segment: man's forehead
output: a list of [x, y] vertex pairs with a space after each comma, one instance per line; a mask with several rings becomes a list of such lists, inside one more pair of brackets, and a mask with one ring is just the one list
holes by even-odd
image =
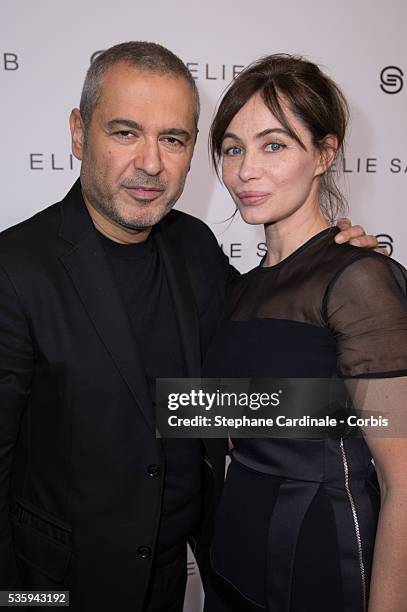
[[176, 118], [188, 121], [194, 116], [195, 108], [195, 97], [191, 86], [183, 76], [146, 70], [120, 63], [110, 67], [104, 76], [101, 85], [98, 103], [99, 113], [103, 115], [108, 114], [141, 120], [141, 114], [159, 115], [161, 117]]
[[108, 68], [102, 79], [100, 89], [100, 95], [105, 97], [114, 96], [115, 94], [134, 95], [145, 95], [147, 91], [153, 92], [154, 89], [166, 89], [171, 93], [179, 93], [180, 96], [184, 96], [187, 91], [190, 95], [191, 100], [195, 99], [191, 85], [184, 76], [169, 72], [164, 72], [151, 69], [145, 69], [122, 62], [117, 62]]

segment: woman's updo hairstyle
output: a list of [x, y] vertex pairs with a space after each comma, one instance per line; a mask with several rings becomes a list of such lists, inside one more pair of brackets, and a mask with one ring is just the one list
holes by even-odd
[[[324, 153], [329, 145], [323, 139], [328, 135], [336, 135], [338, 146], [334, 159], [336, 168], [342, 166], [344, 141], [349, 115], [347, 102], [339, 87], [313, 63], [301, 57], [287, 54], [274, 54], [263, 57], [246, 67], [230, 85], [219, 105], [211, 126], [209, 146], [213, 163], [218, 175], [222, 154], [222, 141], [228, 126], [237, 113], [254, 94], [260, 93], [266, 106], [301, 147], [306, 148], [289, 123], [282, 109], [281, 96], [287, 101], [291, 110], [308, 129], [312, 137], [313, 144]], [[328, 170], [320, 177], [319, 186], [320, 203], [325, 216], [332, 223], [347, 210], [346, 199], [339, 189], [334, 170]]]

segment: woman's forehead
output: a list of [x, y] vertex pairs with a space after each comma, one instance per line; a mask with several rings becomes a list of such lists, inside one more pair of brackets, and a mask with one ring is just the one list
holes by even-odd
[[[290, 135], [285, 126], [267, 105], [261, 92], [257, 92], [251, 97], [233, 117], [228, 126], [225, 133], [225, 137], [232, 133], [239, 135], [238, 131], [256, 138], [263, 136], [263, 132], [271, 130], [278, 130]], [[289, 126], [300, 138], [310, 136], [309, 130], [291, 109], [288, 101], [281, 93], [278, 97], [279, 106], [286, 122]]]

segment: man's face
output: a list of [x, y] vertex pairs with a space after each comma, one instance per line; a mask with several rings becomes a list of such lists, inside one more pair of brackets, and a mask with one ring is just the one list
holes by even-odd
[[195, 100], [191, 86], [184, 78], [159, 74], [134, 68], [124, 63], [118, 63], [110, 68], [103, 78], [100, 97], [94, 112], [85, 138], [79, 111], [75, 109], [71, 116], [73, 151], [76, 157], [82, 160], [81, 179], [83, 193], [86, 201], [101, 214], [108, 223], [128, 229], [141, 229], [153, 226], [168, 213], [182, 193], [192, 156], [196, 137], [195, 114]]

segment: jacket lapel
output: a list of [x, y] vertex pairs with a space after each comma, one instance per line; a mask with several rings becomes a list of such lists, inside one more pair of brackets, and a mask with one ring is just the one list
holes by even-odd
[[83, 201], [78, 181], [62, 203], [63, 220], [60, 235], [73, 245], [60, 259], [71, 279], [88, 314], [102, 342], [109, 353], [115, 365], [136, 401], [150, 428], [155, 432], [154, 419], [151, 406], [151, 399], [141, 359], [125, 308], [122, 302], [111, 270], [106, 259], [101, 243]]
[[196, 303], [194, 298], [190, 274], [187, 265], [187, 259], [180, 246], [179, 240], [174, 236], [171, 240], [171, 230], [169, 220], [165, 218], [155, 229], [155, 237], [164, 265], [170, 290], [173, 300], [185, 358], [187, 376], [193, 378], [201, 377], [201, 357], [199, 335], [199, 323]]

